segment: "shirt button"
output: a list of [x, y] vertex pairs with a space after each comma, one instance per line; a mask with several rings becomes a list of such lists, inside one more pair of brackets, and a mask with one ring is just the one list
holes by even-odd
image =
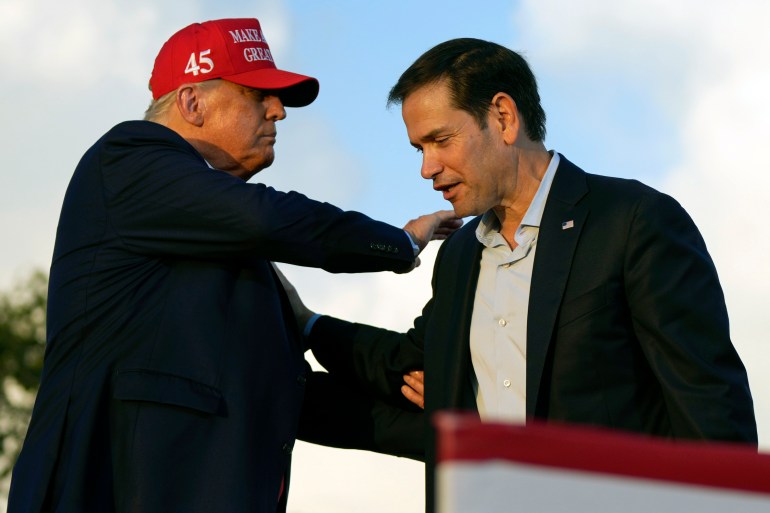
[[511, 381], [509, 379], [505, 379], [503, 382], [504, 387], [509, 388], [511, 385]]
[[507, 321], [504, 319], [500, 319], [498, 323], [500, 325], [498, 326], [505, 327], [507, 325]]

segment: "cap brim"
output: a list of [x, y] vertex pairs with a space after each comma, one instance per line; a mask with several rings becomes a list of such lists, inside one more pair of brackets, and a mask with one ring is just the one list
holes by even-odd
[[229, 76], [221, 76], [222, 79], [251, 88], [272, 91], [279, 97], [285, 106], [292, 107], [300, 107], [307, 106], [315, 100], [319, 91], [319, 83], [315, 78], [286, 71], [271, 68], [267, 69], [256, 70]]

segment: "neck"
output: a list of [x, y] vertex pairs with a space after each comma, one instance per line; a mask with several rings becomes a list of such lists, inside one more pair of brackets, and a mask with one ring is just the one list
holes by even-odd
[[546, 172], [552, 156], [545, 148], [542, 143], [538, 143], [536, 147], [523, 149], [517, 152], [516, 156], [514, 177], [515, 183], [513, 191], [502, 204], [493, 209], [500, 222], [500, 233], [512, 248], [516, 247], [514, 236], [520, 225], [539, 187]]
[[159, 122], [177, 133], [184, 139], [214, 168], [240, 178], [247, 182], [256, 172], [244, 169], [234, 158], [221, 148], [207, 140], [204, 130], [200, 127], [194, 124], [187, 122], [179, 116], [172, 115]]

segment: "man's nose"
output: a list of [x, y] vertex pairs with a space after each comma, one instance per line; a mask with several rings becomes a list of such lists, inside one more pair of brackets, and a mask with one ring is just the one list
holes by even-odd
[[421, 176], [425, 179], [434, 179], [436, 175], [440, 173], [442, 169], [442, 167], [438, 160], [434, 158], [428, 153], [423, 153], [422, 160], [421, 172]]
[[266, 108], [266, 112], [265, 117], [270, 120], [277, 121], [285, 119], [286, 113], [283, 103], [278, 96], [265, 96]]

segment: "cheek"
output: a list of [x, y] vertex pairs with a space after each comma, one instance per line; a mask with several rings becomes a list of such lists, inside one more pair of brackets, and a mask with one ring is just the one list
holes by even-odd
[[257, 146], [259, 141], [256, 135], [256, 130], [254, 124], [248, 121], [243, 119], [232, 125], [231, 130], [227, 135], [227, 137], [231, 138], [233, 146], [241, 148], [244, 152]]

